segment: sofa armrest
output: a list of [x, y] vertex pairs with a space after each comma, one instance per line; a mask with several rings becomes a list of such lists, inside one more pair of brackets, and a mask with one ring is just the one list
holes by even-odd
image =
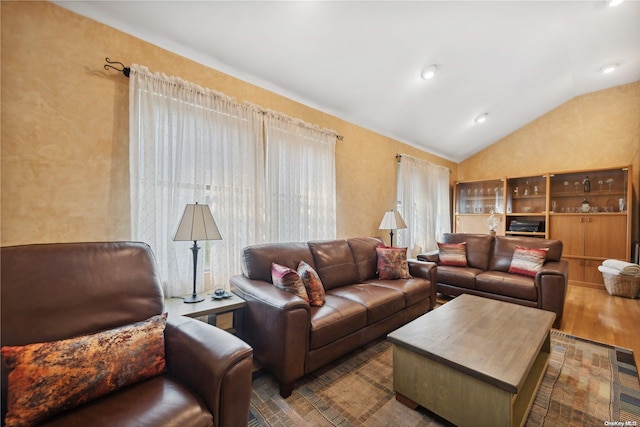
[[266, 366], [279, 380], [282, 394], [284, 387], [291, 386], [294, 380], [304, 375], [306, 358], [308, 351], [310, 328], [310, 305], [300, 297], [276, 287], [268, 282], [257, 280], [252, 280], [243, 275], [234, 275], [230, 280], [233, 291], [244, 299], [247, 304], [238, 323], [237, 328], [238, 335], [253, 347], [256, 359]]
[[433, 262], [437, 264], [439, 263], [439, 250], [434, 250], [429, 252], [420, 254], [416, 258], [420, 261], [424, 261]]
[[421, 277], [429, 280], [431, 285], [430, 302], [430, 309], [433, 309], [435, 307], [437, 295], [437, 264], [433, 262], [430, 262], [418, 260], [409, 260], [409, 271], [412, 277]]
[[538, 303], [538, 307], [556, 313], [556, 319], [553, 328], [561, 328], [561, 326], [565, 299], [566, 295], [568, 280], [568, 272], [569, 268], [568, 261], [563, 260], [545, 263], [542, 268], [536, 275], [535, 280], [535, 284], [539, 293]]
[[240, 339], [216, 327], [197, 320], [182, 316], [169, 316], [165, 332], [165, 356], [168, 373], [183, 382], [203, 400], [213, 415], [215, 426], [227, 426], [246, 425], [248, 421], [253, 361], [251, 347]]

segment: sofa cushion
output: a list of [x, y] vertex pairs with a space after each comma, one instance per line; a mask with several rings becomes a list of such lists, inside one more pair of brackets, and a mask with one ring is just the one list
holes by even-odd
[[274, 286], [292, 293], [309, 302], [309, 297], [301, 278], [298, 274], [296, 270], [276, 263], [273, 263], [271, 268], [272, 282]]
[[165, 314], [155, 316], [147, 320], [90, 335], [52, 342], [31, 344], [23, 346], [2, 346], [2, 356], [10, 371], [8, 378], [8, 411], [4, 421], [6, 426], [37, 424], [59, 413], [76, 407], [128, 385], [160, 374], [165, 370], [164, 331], [167, 319]]
[[405, 308], [427, 299], [431, 296], [431, 286], [436, 284], [431, 284], [428, 279], [420, 277], [411, 277], [413, 278], [401, 280], [370, 280], [365, 282], [373, 286], [385, 287], [393, 289], [402, 293], [404, 297], [404, 302]]
[[377, 259], [377, 271], [379, 278], [383, 280], [406, 279], [410, 278], [409, 269], [406, 253], [407, 253], [407, 248], [384, 247], [376, 247]]
[[316, 241], [308, 242], [309, 248], [313, 256], [315, 264], [315, 268], [323, 284], [325, 291], [338, 287], [359, 282], [359, 273], [351, 250], [346, 240], [333, 240], [329, 241]]
[[367, 237], [362, 238], [351, 238], [346, 240], [351, 250], [358, 269], [359, 277], [359, 281], [363, 281], [377, 278], [377, 256], [376, 247], [383, 245], [383, 241], [379, 238]]
[[365, 307], [357, 302], [334, 295], [328, 290], [325, 296], [325, 304], [320, 307], [311, 307], [310, 314], [310, 349], [315, 349], [331, 343], [360, 329], [366, 326], [367, 322], [367, 311]]
[[303, 261], [300, 261], [297, 270], [298, 275], [300, 276], [307, 292], [309, 299], [310, 306], [322, 306], [324, 303], [325, 293], [323, 285], [317, 273], [310, 265]]
[[508, 272], [511, 264], [516, 245], [517, 246], [532, 248], [549, 248], [546, 257], [546, 262], [553, 261], [560, 261], [562, 254], [562, 242], [558, 240], [545, 239], [526, 237], [502, 236], [496, 236], [495, 239], [493, 254], [488, 270]]
[[364, 283], [348, 285], [330, 290], [331, 294], [357, 303], [366, 308], [367, 318], [367, 324], [371, 324], [376, 322], [400, 311], [405, 307], [405, 303], [404, 294], [399, 290], [387, 287], [379, 287]]
[[476, 286], [477, 290], [524, 300], [536, 301], [538, 296], [533, 277], [512, 274], [507, 272], [488, 271], [477, 275], [476, 280]]
[[533, 277], [542, 269], [548, 248], [539, 249], [537, 248], [526, 248], [516, 245], [515, 248], [513, 257], [509, 269], [509, 273], [518, 274]]
[[483, 270], [489, 270], [489, 262], [491, 258], [494, 236], [481, 234], [457, 233], [443, 233], [441, 241], [443, 243], [459, 243], [466, 242], [466, 253], [468, 266], [471, 267]]
[[437, 244], [439, 249], [438, 253], [439, 265], [445, 265], [465, 267], [467, 266], [466, 247], [466, 242], [456, 243], [444, 243], [438, 242]]
[[453, 266], [439, 265], [437, 268], [437, 279], [439, 283], [442, 283], [469, 289], [476, 289], [476, 276], [484, 271], [478, 268], [466, 267], [457, 267]]

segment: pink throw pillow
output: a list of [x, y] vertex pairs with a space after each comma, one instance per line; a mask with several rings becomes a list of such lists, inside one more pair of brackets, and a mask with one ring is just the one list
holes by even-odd
[[307, 302], [309, 302], [309, 298], [301, 278], [296, 271], [289, 267], [274, 263], [272, 263], [271, 273], [272, 277], [272, 283], [277, 287], [292, 293], [302, 298]]

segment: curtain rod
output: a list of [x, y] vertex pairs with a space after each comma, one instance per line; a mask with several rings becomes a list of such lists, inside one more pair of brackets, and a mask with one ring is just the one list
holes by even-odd
[[402, 154], [398, 153], [395, 157], [398, 164], [400, 163], [403, 156], [406, 157], [413, 159], [417, 161], [423, 162], [439, 167], [441, 167], [448, 170], [451, 175], [452, 171], [452, 170], [444, 166], [414, 157], [407, 154]]
[[[106, 59], [107, 64], [103, 65], [105, 70], [112, 69], [123, 73], [125, 77], [129, 78], [130, 74], [130, 67], [126, 67], [123, 63], [116, 61], [111, 61], [109, 57], [104, 58]], [[343, 135], [336, 134], [336, 139], [339, 141], [343, 141], [344, 139]], [[117, 68], [110, 64], [116, 64], [120, 66], [122, 68]], [[263, 110], [263, 114], [265, 113]]]
[[[130, 67], [126, 67], [123, 63], [116, 61], [111, 61], [109, 57], [104, 58], [108, 64], [104, 64], [104, 70], [113, 69], [124, 74], [124, 76], [128, 78], [130, 74]], [[121, 66], [121, 68], [117, 68], [109, 64], [117, 64]]]

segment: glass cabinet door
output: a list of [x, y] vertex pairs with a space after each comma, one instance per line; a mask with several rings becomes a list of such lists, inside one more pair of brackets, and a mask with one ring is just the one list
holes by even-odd
[[456, 213], [461, 214], [489, 214], [492, 210], [496, 213], [504, 213], [504, 180], [499, 179], [493, 180], [467, 182], [460, 182], [456, 184]]

